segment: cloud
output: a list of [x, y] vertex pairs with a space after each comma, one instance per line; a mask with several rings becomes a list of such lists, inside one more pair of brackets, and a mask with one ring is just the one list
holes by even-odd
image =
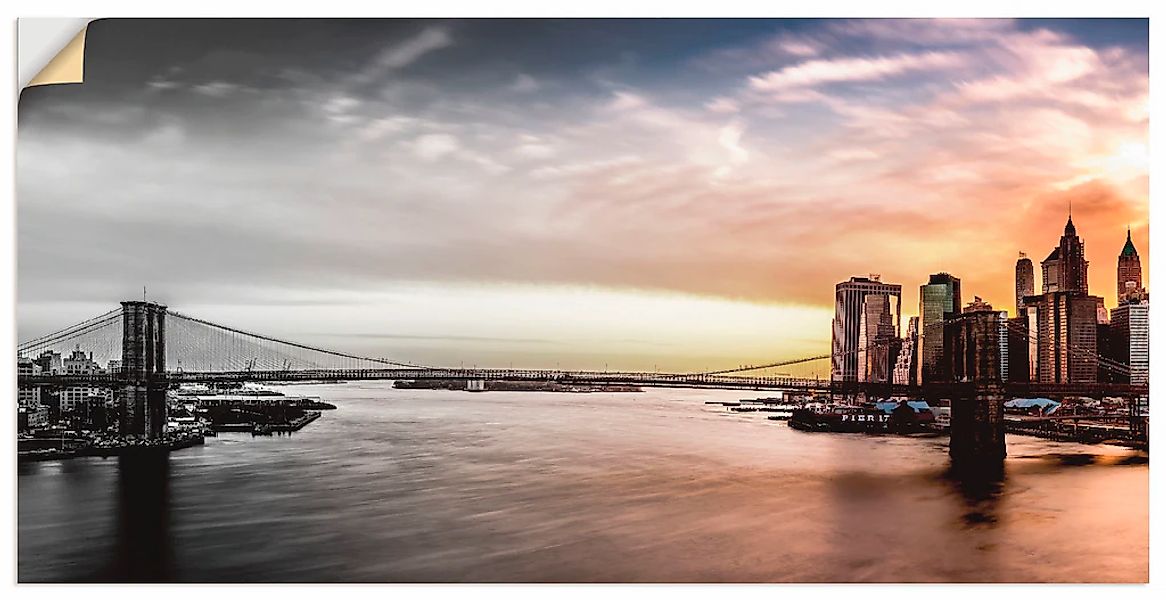
[[856, 39], [886, 41], [899, 44], [906, 42], [916, 44], [976, 46], [997, 41], [1001, 36], [1014, 34], [1017, 30], [1015, 19], [999, 18], [984, 19], [964, 18], [936, 19], [909, 19], [887, 18], [883, 19], [857, 19], [832, 22], [827, 28], [833, 33]]
[[432, 161], [437, 160], [452, 154], [461, 149], [461, 145], [458, 139], [454, 136], [447, 134], [427, 134], [418, 137], [413, 142], [412, 147], [415, 154], [426, 161]]
[[542, 87], [534, 77], [524, 73], [519, 73], [510, 87], [512, 91], [520, 93], [532, 93], [537, 91]]
[[392, 134], [404, 131], [418, 125], [421, 121], [413, 117], [401, 116], [393, 116], [367, 120], [355, 133], [356, 139], [362, 142], [374, 142]]
[[953, 67], [960, 63], [961, 57], [957, 53], [933, 51], [915, 54], [902, 54], [886, 57], [825, 59], [809, 61], [749, 78], [752, 89], [769, 92], [813, 86], [825, 83], [877, 80], [911, 71], [926, 70], [936, 70]]
[[[249, 59], [258, 74], [242, 90], [211, 69], [150, 67], [130, 83], [25, 92], [21, 102], [18, 173], [19, 302], [24, 308], [68, 299], [92, 303], [139, 293], [142, 283], [190, 301], [250, 306], [284, 298], [351, 297], [413, 282], [455, 286], [568, 286], [714, 296], [782, 306], [805, 304], [830, 312], [833, 285], [851, 275], [876, 272], [905, 285], [905, 315], [916, 305], [910, 291], [932, 271], [951, 270], [988, 301], [1008, 306], [1016, 249], [1039, 255], [1056, 240], [1069, 197], [1100, 282], [1131, 221], [1139, 245], [1148, 219], [1148, 59], [1136, 46], [1113, 48], [1009, 21], [961, 23], [880, 21], [810, 23], [797, 30], [746, 40], [711, 29], [708, 54], [736, 57], [713, 71], [694, 60], [662, 55], [629, 60], [602, 81], [572, 75], [600, 71], [613, 53], [632, 52], [615, 37], [596, 54], [543, 52], [536, 36], [491, 41], [483, 24], [458, 24], [483, 52], [407, 69], [453, 43], [450, 34], [371, 35], [332, 45], [317, 65], [306, 50]], [[460, 331], [438, 320], [418, 320], [415, 333]], [[635, 320], [615, 309], [613, 329]], [[523, 338], [555, 339], [553, 330], [541, 329]], [[102, 68], [100, 45], [86, 67]], [[645, 29], [639, 52], [655, 41]], [[118, 64], [128, 83], [134, 66]]]
[[718, 140], [722, 147], [728, 151], [732, 157], [734, 162], [743, 162], [747, 161], [750, 153], [741, 146], [740, 141], [745, 129], [743, 123], [739, 120], [735, 120], [721, 128]]
[[732, 99], [727, 97], [718, 97], [707, 103], [705, 106], [709, 111], [716, 113], [735, 113], [739, 111], [740, 107], [738, 103]]
[[840, 148], [830, 152], [829, 156], [834, 159], [845, 162], [850, 161], [864, 161], [877, 159], [880, 155], [875, 151], [865, 148]]
[[629, 111], [646, 107], [648, 104], [646, 100], [640, 96], [630, 92], [623, 91], [619, 91], [614, 93], [613, 97], [608, 105], [609, 109], [615, 111]]
[[388, 72], [405, 68], [432, 52], [451, 46], [453, 42], [452, 36], [445, 27], [437, 26], [429, 26], [413, 36], [403, 41], [392, 44], [382, 50], [364, 69], [354, 76], [354, 80], [358, 83], [365, 83], [373, 81]]
[[782, 51], [790, 55], [802, 57], [813, 56], [819, 53], [819, 49], [817, 45], [805, 41], [793, 39], [785, 39], [778, 42], [778, 47]]
[[524, 158], [536, 160], [550, 158], [556, 154], [556, 150], [550, 145], [534, 142], [531, 142], [520, 145], [514, 149], [514, 153]]
[[385, 49], [377, 59], [375, 64], [390, 69], [398, 69], [409, 65], [428, 53], [448, 46], [452, 44], [452, 40], [447, 30], [440, 27], [428, 27], [413, 38]]
[[[196, 93], [215, 98], [223, 98], [231, 95], [241, 90], [241, 86], [236, 84], [222, 81], [214, 81], [194, 86], [192, 90]], [[155, 87], [159, 87], [156, 82], [151, 82]]]

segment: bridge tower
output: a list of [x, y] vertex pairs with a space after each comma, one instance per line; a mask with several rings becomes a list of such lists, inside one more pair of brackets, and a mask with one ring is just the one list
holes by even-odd
[[119, 391], [120, 419], [120, 431], [123, 436], [135, 435], [153, 439], [161, 437], [164, 432], [166, 419], [165, 340], [165, 316], [167, 307], [156, 303], [141, 301], [126, 301], [121, 303], [123, 308], [123, 333], [121, 373], [124, 383]]
[[963, 463], [980, 466], [1001, 463], [1006, 456], [1004, 411], [1005, 391], [1002, 385], [979, 383], [958, 386], [963, 390], [951, 399], [951, 417], [949, 451], [953, 463]]

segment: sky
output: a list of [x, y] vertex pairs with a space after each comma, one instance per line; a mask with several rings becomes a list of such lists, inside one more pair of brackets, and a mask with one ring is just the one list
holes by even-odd
[[[444, 365], [685, 370], [730, 367], [828, 353], [835, 283], [874, 273], [903, 287], [904, 316], [917, 313], [918, 289], [932, 272], [947, 271], [961, 278], [963, 294], [1012, 310], [1015, 259], [1023, 250], [1038, 264], [1056, 244], [1070, 209], [1090, 262], [1091, 292], [1115, 305], [1116, 259], [1130, 227], [1148, 279], [1148, 24], [1146, 20], [225, 20], [115, 20], [92, 22], [86, 36], [85, 83], [25, 89], [20, 98], [17, 147], [18, 335], [22, 340], [95, 316], [143, 293], [182, 312], [236, 327], [365, 355]], [[828, 375], [828, 363], [802, 366], [794, 373]]]

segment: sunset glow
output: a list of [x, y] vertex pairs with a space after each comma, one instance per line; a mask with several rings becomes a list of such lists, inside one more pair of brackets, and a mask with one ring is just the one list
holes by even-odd
[[[1012, 310], [1014, 261], [1019, 250], [1040, 261], [1056, 243], [1070, 208], [1090, 260], [1090, 292], [1116, 304], [1114, 267], [1129, 225], [1149, 280], [1147, 23], [1003, 20], [658, 21], [406, 23], [342, 39], [320, 24], [295, 47], [226, 27], [216, 52], [183, 59], [198, 39], [160, 24], [146, 36], [173, 37], [174, 53], [154, 57], [111, 42], [125, 22], [100, 22], [91, 28], [85, 84], [27, 90], [21, 97], [18, 164], [19, 338], [25, 339], [102, 311], [148, 286], [152, 299], [225, 323], [373, 354], [435, 363], [587, 368], [683, 369], [716, 368], [828, 352], [834, 283], [870, 272], [903, 286], [904, 317], [916, 313], [920, 283], [942, 270], [962, 278], [964, 294]], [[308, 60], [315, 44], [327, 45], [332, 60]], [[819, 364], [802, 367], [800, 375], [829, 368]]]

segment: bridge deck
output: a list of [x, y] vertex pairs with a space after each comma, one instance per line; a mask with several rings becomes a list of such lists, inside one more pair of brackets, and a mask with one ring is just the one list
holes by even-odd
[[[819, 379], [784, 377], [753, 377], [700, 374], [541, 370], [502, 369], [332, 369], [328, 370], [258, 370], [201, 372], [173, 371], [150, 380], [155, 384], [276, 382], [318, 381], [322, 382], [382, 380], [479, 380], [549, 382], [584, 385], [633, 385], [647, 387], [682, 387], [781, 391], [795, 393], [865, 394], [872, 397], [891, 397], [900, 396], [938, 398], [973, 397], [986, 388], [1014, 397], [1070, 397], [1131, 397], [1148, 395], [1148, 386], [1121, 384], [1049, 384], [1008, 382], [1000, 384], [944, 383], [910, 386], [860, 382], [842, 382]], [[22, 375], [18, 377], [18, 386], [80, 386], [118, 387], [137, 383], [120, 374], [83, 374]]]

